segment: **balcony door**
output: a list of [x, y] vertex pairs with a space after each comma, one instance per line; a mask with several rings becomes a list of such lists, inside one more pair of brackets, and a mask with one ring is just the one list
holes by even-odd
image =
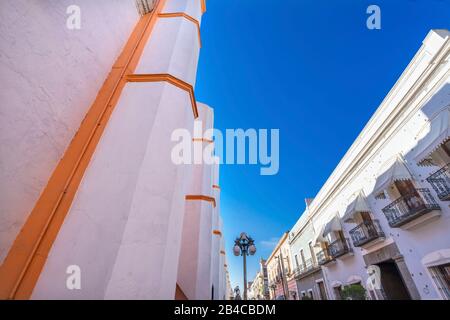
[[405, 200], [405, 204], [407, 205], [409, 209], [413, 210], [423, 206], [424, 205], [423, 201], [414, 185], [413, 184], [410, 180], [405, 180], [403, 181], [397, 181], [396, 180], [395, 185], [401, 197]]
[[372, 218], [369, 212], [360, 212], [361, 217], [363, 222], [364, 227], [367, 232], [368, 238], [370, 238], [377, 237], [378, 235], [377, 231], [374, 226]]
[[416, 188], [410, 180], [404, 180], [400, 181], [395, 181], [395, 185], [398, 191], [402, 197], [411, 195], [412, 194], [417, 194]]

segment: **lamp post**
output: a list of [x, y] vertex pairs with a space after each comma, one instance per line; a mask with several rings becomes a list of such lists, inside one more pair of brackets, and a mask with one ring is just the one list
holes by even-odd
[[239, 286], [236, 286], [234, 290], [235, 296], [235, 300], [241, 300], [240, 293], [240, 291]]
[[286, 289], [287, 285], [287, 280], [285, 277], [285, 272], [284, 265], [283, 261], [284, 259], [281, 252], [280, 252], [279, 256], [277, 256], [274, 258], [278, 261], [280, 270], [281, 280], [283, 291], [284, 296], [287, 301], [289, 299], [288, 294], [288, 290]]
[[239, 256], [239, 255], [243, 256], [243, 265], [244, 287], [244, 300], [247, 300], [247, 286], [246, 263], [246, 257], [249, 255], [254, 255], [256, 252], [256, 248], [254, 244], [254, 240], [250, 237], [244, 232], [242, 232], [239, 238], [236, 238], [235, 243], [233, 250], [233, 252], [235, 256]]

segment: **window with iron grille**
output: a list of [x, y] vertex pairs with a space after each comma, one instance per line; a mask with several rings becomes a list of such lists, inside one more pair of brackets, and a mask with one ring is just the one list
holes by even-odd
[[450, 300], [450, 263], [441, 265], [437, 266], [431, 267], [429, 269], [432, 277], [437, 286], [438, 290], [441, 295], [443, 299]]

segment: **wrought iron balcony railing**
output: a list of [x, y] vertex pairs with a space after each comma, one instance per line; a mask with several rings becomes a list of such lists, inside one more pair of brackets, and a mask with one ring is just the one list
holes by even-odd
[[431, 211], [441, 209], [431, 194], [429, 189], [425, 188], [417, 189], [413, 192], [397, 199], [387, 206], [382, 209], [388, 221], [390, 226], [394, 228], [399, 227]]
[[301, 278], [311, 273], [319, 268], [319, 265], [311, 258], [307, 260], [306, 259], [305, 263], [294, 269], [294, 277], [297, 279]]
[[426, 180], [430, 183], [432, 187], [435, 191], [440, 199], [444, 201], [450, 200], [450, 171], [449, 164], [448, 164], [443, 167], [434, 173], [429, 176]]
[[352, 251], [351, 247], [349, 244], [348, 239], [344, 238], [346, 239], [339, 239], [331, 243], [328, 248], [328, 252], [332, 259], [335, 259], [348, 253]]
[[327, 250], [323, 250], [319, 252], [318, 252], [316, 256], [317, 256], [317, 261], [318, 265], [324, 265], [334, 260], [327, 252]]
[[385, 236], [379, 224], [379, 220], [373, 220], [369, 221], [365, 221], [349, 231], [350, 236], [351, 236], [354, 247], [359, 247], [374, 240]]

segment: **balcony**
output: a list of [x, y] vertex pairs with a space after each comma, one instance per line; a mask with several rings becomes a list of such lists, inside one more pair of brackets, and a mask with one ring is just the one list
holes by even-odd
[[301, 265], [294, 270], [294, 276], [296, 280], [298, 280], [320, 269], [319, 265], [311, 258], [311, 259], [306, 260], [304, 264]]
[[391, 227], [396, 228], [404, 225], [434, 210], [440, 210], [439, 206], [431, 194], [429, 189], [425, 188], [417, 189], [413, 192], [397, 199], [386, 207], [382, 209]]
[[450, 174], [449, 163], [431, 175], [426, 179], [431, 185], [437, 194], [440, 200], [445, 201], [450, 200]]
[[370, 221], [365, 221], [349, 231], [349, 233], [352, 239], [353, 245], [356, 247], [361, 247], [377, 239], [384, 238], [385, 236], [379, 224], [378, 220], [372, 220]]
[[324, 265], [329, 263], [335, 260], [325, 251], [327, 250], [323, 250], [317, 253], [317, 262], [319, 266]]
[[338, 239], [330, 244], [328, 248], [328, 252], [332, 259], [335, 259], [339, 257], [343, 256], [348, 253], [352, 252], [351, 246], [349, 244], [348, 239]]

